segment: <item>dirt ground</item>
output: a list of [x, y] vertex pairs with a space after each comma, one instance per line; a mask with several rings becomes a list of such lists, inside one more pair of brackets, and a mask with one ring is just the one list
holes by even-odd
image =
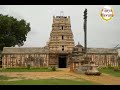
[[120, 85], [120, 77], [115, 77], [107, 74], [103, 74], [103, 72], [101, 76], [89, 76], [82, 74], [77, 74], [69, 71], [69, 68], [65, 68], [63, 69], [59, 69], [62, 71], [50, 72], [0, 72], [0, 75], [4, 75], [10, 77], [17, 77], [13, 79], [9, 79], [9, 81], [17, 80], [28, 79], [35, 79], [33, 80], [42, 79], [49, 79], [53, 78], [53, 79], [55, 78], [60, 79], [64, 79], [77, 80], [81, 81], [83, 79], [87, 80], [92, 81], [106, 85]]

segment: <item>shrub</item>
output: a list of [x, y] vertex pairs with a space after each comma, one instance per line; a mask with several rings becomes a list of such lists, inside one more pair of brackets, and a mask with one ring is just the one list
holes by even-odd
[[120, 70], [120, 65], [118, 67]]
[[56, 67], [54, 65], [52, 68], [52, 71], [56, 71]]
[[100, 67], [102, 68], [98, 68], [101, 69], [106, 69], [106, 67]]
[[113, 67], [111, 67], [110, 63], [108, 66], [108, 69], [113, 69]]
[[31, 67], [31, 65], [29, 63], [27, 66], [28, 71]]
[[117, 72], [120, 71], [119, 67], [114, 67], [113, 70]]

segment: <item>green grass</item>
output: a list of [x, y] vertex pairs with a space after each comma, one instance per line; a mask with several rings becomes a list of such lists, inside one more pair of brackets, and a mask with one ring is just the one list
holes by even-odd
[[118, 72], [113, 70], [112, 68], [102, 68], [104, 69], [99, 69], [100, 72], [112, 75], [113, 76], [120, 77], [120, 71], [118, 71]]
[[0, 85], [101, 85], [93, 82], [92, 82], [84, 80], [80, 81], [69, 80], [63, 79], [42, 79], [40, 80], [26, 80], [12, 81], [0, 81]]
[[0, 80], [6, 80], [11, 79], [16, 77], [9, 77], [2, 75], [0, 75]]
[[51, 72], [52, 70], [53, 69], [43, 68], [33, 68], [29, 69], [25, 68], [8, 68], [0, 70], [0, 72]]

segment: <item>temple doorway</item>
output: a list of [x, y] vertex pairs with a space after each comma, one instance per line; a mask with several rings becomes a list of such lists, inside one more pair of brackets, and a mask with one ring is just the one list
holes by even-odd
[[57, 67], [62, 68], [66, 68], [67, 66], [67, 56], [65, 55], [60, 55], [58, 59], [59, 66]]

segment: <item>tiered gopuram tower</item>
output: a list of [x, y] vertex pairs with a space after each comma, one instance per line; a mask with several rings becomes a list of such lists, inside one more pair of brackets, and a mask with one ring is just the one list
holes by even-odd
[[74, 45], [75, 47], [73, 36], [73, 34], [71, 29], [70, 16], [66, 17], [68, 16], [53, 16], [53, 17], [52, 32], [51, 30], [49, 41], [48, 46], [50, 50], [49, 65], [56, 65], [60, 68], [65, 68], [69, 66], [69, 57], [72, 52]]

